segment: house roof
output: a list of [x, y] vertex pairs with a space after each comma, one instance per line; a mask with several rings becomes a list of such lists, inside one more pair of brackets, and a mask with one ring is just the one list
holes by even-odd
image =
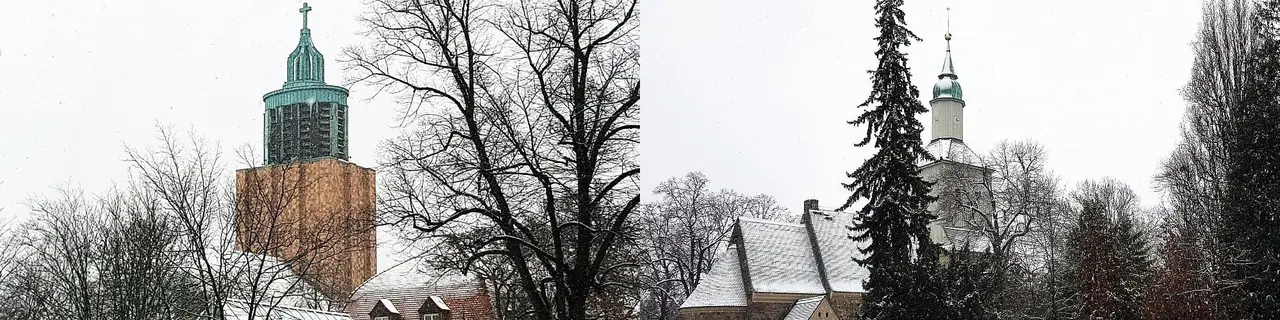
[[[247, 301], [236, 299], [228, 299], [224, 305], [224, 319], [229, 320], [258, 320], [262, 319], [301, 320], [351, 320], [352, 318], [346, 314], [312, 309], [292, 307], [283, 305], [272, 307], [263, 304], [259, 304], [259, 309], [255, 312], [254, 319], [249, 319], [249, 309], [250, 305]], [[269, 314], [257, 314], [265, 311], [270, 310]]]
[[753, 292], [812, 294], [821, 294], [826, 293], [807, 232], [804, 225], [743, 217], [738, 220], [737, 225], [745, 255], [745, 260], [748, 279]]
[[376, 303], [382, 305], [388, 312], [397, 314], [401, 313], [398, 310], [390, 300], [385, 299], [381, 299]]
[[695, 289], [682, 304], [679, 308], [689, 308], [719, 306], [747, 306], [749, 302], [746, 293], [740, 267], [737, 248], [732, 246], [719, 254], [710, 271], [702, 276], [701, 280]]
[[820, 295], [828, 292], [824, 280], [833, 292], [864, 293], [863, 282], [870, 273], [853, 259], [861, 255], [860, 246], [852, 240], [849, 226], [853, 221], [853, 213], [826, 211], [807, 212], [802, 224], [790, 223], [742, 217], [735, 224], [735, 235], [727, 250], [718, 255], [711, 268], [679, 308], [718, 307], [740, 307], [749, 305], [748, 280], [752, 292]]
[[357, 320], [368, 320], [370, 312], [377, 301], [386, 300], [395, 305], [404, 319], [420, 319], [419, 309], [426, 303], [443, 303], [452, 314], [454, 319], [495, 319], [496, 315], [486, 287], [480, 280], [452, 272], [446, 272], [436, 275], [420, 270], [416, 261], [411, 260], [392, 267], [367, 281], [353, 295], [353, 301], [347, 305], [344, 311]]
[[443, 301], [443, 299], [438, 296], [429, 296], [430, 300], [429, 301], [437, 308], [441, 310], [450, 310], [450, 309], [447, 304]]
[[[298, 276], [290, 265], [274, 256], [241, 251], [216, 252], [206, 251], [214, 269], [225, 273], [235, 284], [229, 294], [231, 298], [247, 300], [251, 298], [261, 305], [303, 306], [323, 300], [322, 295], [304, 278]], [[257, 293], [251, 296], [250, 291]]]
[[850, 229], [853, 222], [853, 212], [821, 211], [807, 212], [809, 223], [813, 229], [814, 237], [826, 277], [827, 282], [832, 291], [841, 292], [866, 293], [863, 283], [869, 276], [869, 270], [857, 263], [854, 259], [863, 257], [861, 250], [867, 243], [858, 244], [851, 238], [856, 235]]
[[815, 310], [819, 307], [825, 296], [819, 296], [798, 300], [791, 309], [783, 318], [783, 320], [805, 320], [810, 319]]

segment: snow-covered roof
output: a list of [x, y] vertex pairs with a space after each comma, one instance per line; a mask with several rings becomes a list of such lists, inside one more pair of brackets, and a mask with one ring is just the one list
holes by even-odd
[[977, 166], [981, 166], [981, 158], [965, 144], [962, 140], [949, 138], [937, 139], [930, 142], [924, 149], [934, 157], [936, 161], [929, 161], [926, 159], [921, 159], [919, 165], [924, 165], [939, 161], [945, 160]]
[[745, 255], [746, 268], [751, 287], [756, 292], [811, 294], [821, 294], [826, 293], [817, 265], [807, 232], [803, 225], [743, 217], [739, 219], [737, 226], [741, 233], [741, 239]]
[[943, 244], [943, 248], [950, 250], [954, 250], [958, 248], [962, 248], [967, 245], [970, 252], [988, 252], [991, 248], [990, 240], [985, 234], [978, 230], [955, 227], [942, 227], [944, 233], [949, 241]]
[[806, 212], [814, 231], [814, 237], [827, 278], [827, 282], [830, 286], [832, 291], [845, 292], [866, 293], [862, 283], [869, 275], [869, 270], [853, 260], [862, 256], [861, 249], [865, 244], [860, 245], [850, 238], [855, 234], [849, 229], [853, 222], [853, 213], [849, 212], [823, 211]]
[[450, 310], [446, 303], [438, 296], [430, 296], [430, 300], [429, 301], [435, 305], [438, 309], [443, 310]]
[[816, 297], [806, 298], [797, 301], [788, 313], [788, 314], [783, 317], [783, 320], [805, 320], [810, 319], [812, 315], [826, 296], [818, 296]]
[[316, 320], [351, 320], [352, 318], [345, 314], [320, 310], [283, 306], [283, 305], [272, 307], [268, 305], [259, 304], [255, 312], [253, 319], [249, 318], [249, 309], [250, 305], [247, 301], [236, 299], [228, 299], [224, 305], [224, 319], [229, 320]]
[[708, 273], [704, 274], [699, 283], [679, 308], [688, 308], [722, 306], [747, 306], [749, 302], [746, 293], [740, 267], [737, 247], [732, 246], [720, 253]]
[[386, 308], [388, 312], [398, 314], [400, 313], [391, 301], [387, 299], [382, 299], [378, 300], [378, 304], [380, 304], [385, 308]]
[[239, 299], [254, 300], [259, 304], [271, 304], [289, 306], [301, 306], [314, 303], [325, 298], [306, 280], [298, 276], [288, 263], [274, 256], [242, 251], [228, 251], [209, 258], [216, 270], [223, 271], [232, 283], [230, 297]]
[[416, 319], [420, 317], [419, 310], [423, 305], [429, 303], [444, 306], [443, 310], [450, 310], [455, 319], [491, 318], [495, 316], [491, 300], [484, 285], [480, 280], [451, 271], [446, 272], [424, 271], [420, 268], [419, 260], [410, 260], [398, 264], [376, 275], [364, 283], [353, 295], [353, 301], [345, 306], [345, 310], [358, 320], [369, 319], [368, 314], [378, 300], [387, 300], [399, 306], [400, 313], [404, 319]]

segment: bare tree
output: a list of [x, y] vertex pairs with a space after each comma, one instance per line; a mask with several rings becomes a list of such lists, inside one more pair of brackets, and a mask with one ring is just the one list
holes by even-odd
[[715, 191], [710, 188], [708, 179], [701, 172], [691, 172], [682, 177], [673, 177], [659, 184], [654, 191], [659, 200], [643, 205], [639, 221], [646, 235], [642, 240], [642, 246], [647, 249], [648, 267], [642, 272], [648, 292], [646, 306], [641, 311], [645, 319], [675, 319], [678, 313], [677, 308], [699, 283], [715, 262], [718, 253], [723, 249], [733, 223], [739, 217], [790, 220], [784, 214], [785, 209], [777, 204], [772, 197], [765, 195], [747, 196], [728, 189]]
[[397, 224], [430, 234], [464, 233], [482, 237], [469, 242], [478, 252], [459, 252], [442, 245], [434, 256], [466, 255], [469, 261], [510, 265], [522, 295], [528, 299], [528, 319], [581, 319], [598, 316], [613, 305], [631, 306], [625, 299], [601, 304], [600, 294], [635, 293], [626, 288], [638, 263], [618, 250], [635, 241], [634, 212], [639, 204], [637, 151], [639, 126], [638, 13], [636, 1], [568, 1], [374, 0], [371, 12], [364, 17], [372, 43], [344, 51], [352, 82], [368, 84], [397, 95], [404, 103], [403, 120], [414, 125], [411, 132], [385, 144], [388, 179], [384, 179], [381, 204], [386, 223]]
[[[1034, 247], [1027, 241], [1037, 227], [1055, 227], [1038, 222], [1053, 219], [1055, 201], [1059, 197], [1058, 180], [1047, 167], [1047, 156], [1042, 146], [1030, 141], [1005, 141], [997, 142], [988, 155], [981, 158], [980, 168], [959, 165], [944, 169], [938, 177], [934, 189], [938, 191], [937, 208], [939, 218], [969, 232], [958, 232], [954, 242], [974, 242], [974, 248], [991, 252], [993, 284], [996, 290], [997, 312], [1003, 314], [1023, 312], [1013, 310], [1015, 306], [1026, 300], [1004, 294], [1017, 294], [1009, 288], [1022, 284], [1008, 282], [1006, 275], [1012, 269], [1029, 269], [1033, 262], [1028, 260]], [[987, 246], [977, 246], [977, 242]]]
[[1181, 265], [1196, 269], [1185, 292], [1168, 293], [1170, 298], [1188, 301], [1212, 301], [1209, 312], [1216, 318], [1240, 318], [1226, 306], [1231, 306], [1230, 292], [1235, 285], [1224, 272], [1229, 253], [1223, 237], [1228, 236], [1223, 218], [1227, 186], [1228, 161], [1227, 142], [1232, 112], [1246, 99], [1245, 90], [1249, 86], [1248, 63], [1256, 34], [1251, 19], [1251, 1], [1215, 0], [1205, 3], [1197, 41], [1193, 46], [1195, 57], [1190, 80], [1181, 92], [1188, 103], [1181, 128], [1182, 141], [1163, 163], [1155, 179], [1157, 186], [1164, 192], [1169, 207], [1167, 221], [1178, 236], [1165, 239], [1178, 242], [1177, 250], [1194, 250], [1195, 254], [1184, 256], [1190, 260]]
[[184, 274], [180, 268], [182, 256], [174, 252], [180, 236], [172, 227], [172, 219], [159, 210], [158, 202], [148, 194], [131, 191], [121, 192], [117, 191], [102, 199], [102, 226], [97, 233], [99, 237], [93, 248], [98, 257], [96, 264], [97, 281], [101, 298], [100, 307], [103, 316], [119, 319], [173, 319], [202, 311], [202, 301], [198, 299], [196, 282]]
[[[293, 166], [280, 166], [277, 171], [243, 180], [239, 186], [231, 186], [218, 147], [191, 133], [184, 139], [174, 134], [170, 128], [158, 127], [158, 145], [145, 149], [125, 148], [134, 178], [142, 195], [154, 199], [156, 208], [172, 221], [173, 231], [179, 235], [176, 249], [188, 278], [197, 283], [198, 295], [206, 308], [189, 316], [222, 319], [227, 299], [245, 300], [248, 316], [269, 316], [280, 306], [323, 308], [327, 299], [315, 290], [314, 280], [321, 275], [315, 262], [337, 257], [350, 248], [341, 245], [349, 224], [335, 223], [325, 228], [301, 228], [298, 215], [292, 213], [301, 192], [306, 190], [308, 178]], [[255, 164], [252, 150], [243, 147], [239, 153], [246, 167]]]
[[146, 198], [134, 197], [132, 193], [115, 191], [94, 201], [89, 200], [78, 190], [63, 188], [56, 197], [31, 200], [32, 218], [21, 225], [10, 246], [15, 263], [0, 286], [0, 314], [7, 318], [42, 319], [93, 319], [105, 317], [116, 318], [177, 319], [189, 308], [199, 308], [199, 303], [188, 299], [190, 284], [181, 273], [175, 256], [171, 254], [174, 234], [167, 226], [168, 221], [157, 213]]

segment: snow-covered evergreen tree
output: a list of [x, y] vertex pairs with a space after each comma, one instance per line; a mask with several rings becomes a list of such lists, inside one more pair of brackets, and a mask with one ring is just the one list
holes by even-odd
[[930, 185], [918, 176], [917, 160], [929, 156], [923, 148], [921, 138], [923, 127], [915, 116], [928, 111], [919, 100], [919, 90], [913, 85], [906, 55], [900, 48], [920, 39], [905, 27], [903, 0], [878, 0], [875, 5], [876, 16], [875, 25], [882, 31], [875, 39], [878, 43], [878, 67], [872, 71], [872, 89], [870, 95], [858, 108], [866, 108], [851, 124], [866, 127], [866, 136], [855, 146], [863, 146], [873, 142], [878, 152], [847, 176], [853, 180], [843, 186], [853, 192], [840, 211], [860, 200], [868, 200], [858, 211], [854, 227], [860, 241], [870, 239], [870, 246], [863, 248], [866, 258], [860, 261], [870, 269], [865, 316], [870, 319], [919, 319], [938, 318], [943, 305], [938, 285], [929, 283], [937, 268], [937, 250], [928, 237], [927, 224], [935, 217], [925, 209], [933, 198], [928, 194]]
[[1087, 180], [1078, 187], [1073, 197], [1080, 214], [1068, 232], [1065, 251], [1065, 283], [1061, 296], [1068, 297], [1066, 312], [1057, 316], [1076, 319], [1141, 319], [1143, 303], [1152, 274], [1153, 264], [1149, 256], [1149, 245], [1145, 236], [1136, 226], [1137, 199], [1132, 190], [1115, 180], [1107, 179], [1099, 182]]
[[1219, 238], [1226, 246], [1228, 259], [1226, 265], [1232, 280], [1238, 282], [1237, 309], [1248, 317], [1272, 316], [1280, 307], [1280, 232], [1276, 231], [1280, 226], [1280, 157], [1280, 108], [1280, 53], [1280, 0], [1259, 1], [1253, 16], [1257, 37], [1252, 47], [1243, 88], [1242, 100], [1232, 105], [1226, 127], [1225, 149], [1227, 156], [1225, 199], [1223, 209], [1225, 232]]

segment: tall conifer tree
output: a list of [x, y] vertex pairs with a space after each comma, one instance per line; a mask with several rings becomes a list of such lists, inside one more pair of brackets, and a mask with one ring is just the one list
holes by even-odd
[[1232, 106], [1227, 120], [1225, 146], [1227, 157], [1225, 199], [1223, 209], [1226, 232], [1219, 237], [1226, 244], [1229, 258], [1227, 263], [1233, 279], [1239, 283], [1239, 310], [1252, 317], [1272, 316], [1280, 307], [1280, 231], [1280, 171], [1280, 105], [1280, 29], [1280, 0], [1259, 1], [1252, 17], [1257, 37], [1251, 47], [1241, 101]]
[[867, 256], [859, 261], [868, 267], [870, 274], [866, 287], [869, 291], [865, 313], [867, 319], [927, 319], [942, 314], [936, 307], [942, 305], [936, 284], [929, 283], [929, 274], [936, 270], [937, 250], [928, 237], [927, 224], [936, 217], [927, 211], [927, 204], [934, 199], [928, 194], [930, 185], [919, 177], [918, 160], [930, 157], [922, 147], [921, 134], [924, 128], [915, 116], [928, 111], [918, 99], [919, 91], [910, 81], [911, 75], [906, 54], [899, 49], [921, 39], [906, 28], [901, 0], [878, 0], [875, 5], [877, 16], [875, 24], [880, 30], [877, 49], [878, 67], [868, 72], [873, 75], [871, 95], [858, 107], [865, 111], [849, 124], [866, 127], [866, 136], [854, 146], [861, 147], [873, 142], [878, 152], [847, 176], [853, 180], [843, 186], [853, 192], [840, 210], [846, 209], [859, 200], [867, 200], [859, 211], [853, 227], [859, 241], [870, 239], [870, 245], [862, 250]]

